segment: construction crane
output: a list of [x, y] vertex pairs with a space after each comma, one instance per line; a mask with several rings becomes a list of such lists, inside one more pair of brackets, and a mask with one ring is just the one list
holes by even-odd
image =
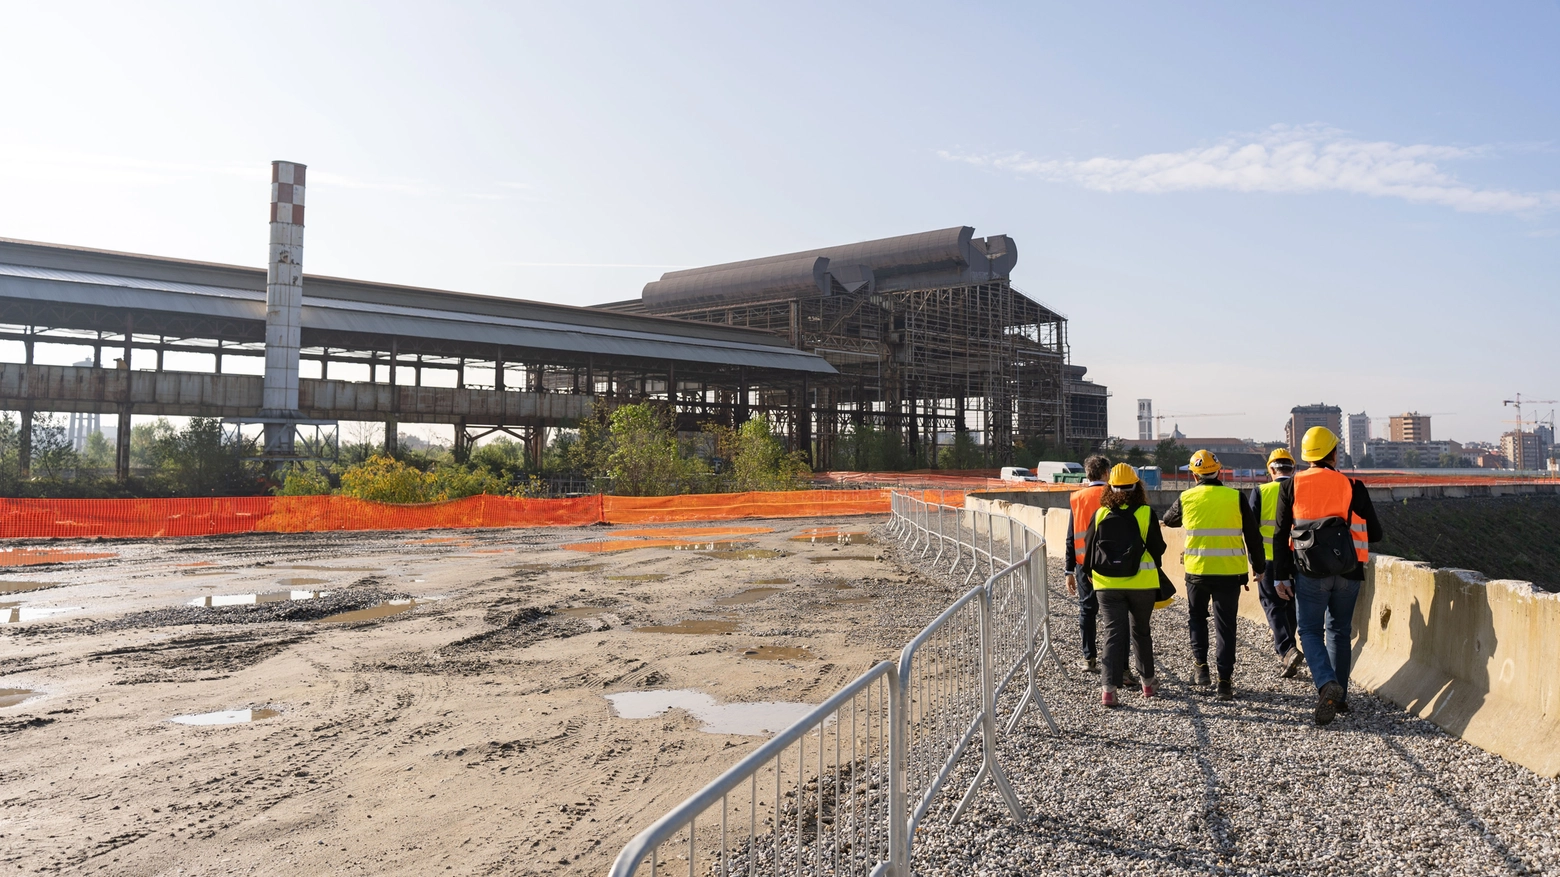
[[1243, 411], [1239, 413], [1204, 413], [1173, 415], [1167, 414], [1155, 415], [1155, 433], [1158, 438], [1166, 438], [1162, 429], [1162, 423], [1164, 419], [1171, 419], [1174, 425], [1180, 419], [1245, 416]]
[[1522, 458], [1525, 454], [1525, 447], [1523, 437], [1525, 422], [1522, 415], [1522, 407], [1524, 402], [1529, 405], [1560, 404], [1560, 400], [1523, 399], [1519, 392], [1514, 399], [1503, 400], [1503, 406], [1513, 406], [1516, 411], [1516, 420], [1503, 422], [1514, 422], [1516, 426], [1516, 435], [1513, 450], [1515, 459], [1509, 461], [1519, 469], [1524, 468], [1524, 464], [1530, 462]]

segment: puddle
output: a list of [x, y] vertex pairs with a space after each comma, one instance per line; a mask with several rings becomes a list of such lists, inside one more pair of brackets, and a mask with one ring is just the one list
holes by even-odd
[[180, 568], [201, 567], [209, 567], [213, 565], [213, 561], [201, 561], [197, 562], [176, 564], [175, 566]]
[[646, 537], [679, 538], [683, 539], [708, 536], [721, 536], [752, 535], [774, 532], [773, 528], [765, 527], [708, 527], [652, 528], [613, 530], [612, 535], [616, 537]]
[[556, 567], [557, 571], [564, 572], [579, 572], [594, 571], [608, 568], [609, 565], [604, 563], [587, 563], [585, 564], [577, 564], [570, 566]]
[[317, 623], [346, 623], [376, 620], [407, 612], [413, 609], [416, 604], [416, 600], [392, 600], [372, 607], [337, 614], [319, 619]]
[[673, 690], [637, 691], [606, 695], [618, 717], [632, 719], [649, 718], [662, 715], [672, 708], [684, 709], [702, 723], [700, 730], [707, 733], [749, 735], [756, 736], [773, 734], [791, 725], [815, 708], [813, 704], [780, 702], [737, 703], [721, 704], [708, 694], [690, 689]]
[[833, 603], [845, 605], [858, 604], [862, 604], [870, 602], [877, 598], [869, 594], [863, 596], [859, 596], [833, 600]]
[[295, 588], [299, 587], [326, 583], [328, 581], [322, 578], [300, 577], [287, 577], [278, 579], [277, 583], [285, 587]]
[[686, 540], [676, 539], [624, 539], [593, 542], [567, 544], [561, 547], [567, 550], [589, 553], [608, 553], [633, 550], [643, 548], [661, 548], [682, 546], [686, 544]]
[[405, 545], [450, 545], [464, 547], [468, 547], [474, 544], [469, 538], [457, 537], [434, 537], [406, 542]]
[[721, 634], [735, 632], [738, 628], [738, 623], [730, 620], [716, 619], [687, 619], [671, 625], [648, 626], [634, 628], [634, 632], [645, 633], [688, 634]]
[[332, 592], [325, 591], [290, 590], [272, 592], [235, 595], [211, 595], [190, 600], [186, 605], [205, 608], [244, 605], [256, 605], [290, 601], [314, 599], [327, 596]]
[[44, 693], [39, 691], [20, 689], [0, 689], [0, 708], [13, 706]]
[[201, 569], [197, 570], [191, 570], [183, 572], [182, 575], [187, 576], [201, 576], [224, 575], [230, 575], [234, 571], [221, 569]]
[[782, 552], [776, 549], [755, 548], [750, 543], [730, 542], [694, 542], [682, 545], [672, 546], [673, 550], [684, 551], [695, 551], [706, 557], [723, 560], [738, 560], [771, 559], [783, 556]]
[[875, 562], [877, 558], [871, 555], [846, 555], [842, 554], [836, 555], [829, 555], [819, 556], [807, 558], [813, 563], [823, 563], [837, 561], [858, 561]]
[[197, 726], [208, 726], [246, 723], [280, 716], [280, 711], [274, 709], [252, 708], [189, 715], [175, 716], [170, 720], [176, 723]]
[[609, 612], [614, 606], [579, 606], [555, 609], [551, 610], [552, 614], [566, 617], [579, 618], [595, 617]]
[[0, 581], [0, 594], [8, 594], [47, 589], [58, 586], [52, 583], [28, 581]]
[[608, 581], [627, 581], [648, 582], [663, 581], [670, 577], [668, 574], [641, 574], [639, 575], [605, 576]]
[[785, 647], [765, 645], [743, 651], [743, 657], [756, 660], [784, 660], [789, 661], [812, 660], [816, 657], [807, 649], [800, 647]]
[[336, 567], [317, 565], [297, 564], [293, 565], [282, 565], [271, 568], [275, 569], [332, 572], [384, 572], [384, 568], [354, 567]]
[[790, 537], [790, 541], [803, 542], [815, 544], [863, 545], [876, 544], [875, 540], [865, 531], [846, 531], [830, 528], [814, 528], [809, 530], [805, 530], [795, 536]]
[[724, 551], [753, 548], [752, 542], [733, 541], [704, 541], [680, 540], [668, 546], [677, 551]]
[[793, 583], [790, 579], [780, 578], [774, 578], [770, 579], [763, 579], [753, 580], [750, 584], [763, 586], [782, 585], [788, 585]]
[[90, 552], [59, 549], [3, 548], [0, 552], [0, 566], [20, 566], [92, 560], [116, 557], [119, 552]]
[[759, 602], [785, 589], [777, 587], [759, 587], [749, 589], [727, 596], [718, 598], [713, 601], [716, 605], [728, 606], [733, 605], [742, 605]]
[[484, 549], [472, 549], [471, 554], [496, 554], [511, 553], [517, 549], [503, 548], [486, 548]]
[[16, 603], [11, 603], [8, 608], [0, 608], [0, 624], [11, 624], [22, 623], [44, 619], [52, 616], [75, 611], [79, 611], [82, 607], [30, 607]]

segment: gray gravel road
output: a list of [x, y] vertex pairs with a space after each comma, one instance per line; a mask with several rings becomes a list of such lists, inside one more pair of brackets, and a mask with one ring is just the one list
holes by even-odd
[[947, 818], [979, 763], [968, 756], [917, 834], [914, 856], [917, 875], [1150, 874], [1372, 875], [1560, 873], [1560, 784], [1469, 745], [1388, 703], [1351, 690], [1353, 712], [1320, 729], [1310, 721], [1315, 692], [1304, 670], [1292, 681], [1277, 678], [1266, 627], [1241, 619], [1234, 702], [1215, 701], [1211, 690], [1193, 686], [1184, 602], [1155, 614], [1154, 632], [1162, 697], [1146, 701], [1134, 690], [1126, 693], [1124, 708], [1108, 711], [1099, 705], [1098, 677], [1082, 671], [1074, 603], [1053, 582], [1055, 627], [1066, 674], [1047, 663], [1042, 690], [1063, 732], [1053, 737], [1035, 713], [1000, 743], [1001, 758], [1032, 821], [1016, 825], [990, 783], [960, 825], [948, 829]]

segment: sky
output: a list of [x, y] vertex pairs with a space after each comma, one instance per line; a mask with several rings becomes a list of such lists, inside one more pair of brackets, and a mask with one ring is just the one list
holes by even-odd
[[0, 2], [8, 38], [0, 60], [0, 236], [260, 267], [265, 259], [269, 161], [281, 158], [310, 166], [305, 272], [582, 305], [632, 298], [663, 271], [959, 225], [1017, 240], [1016, 287], [1069, 317], [1071, 358], [1111, 390], [1111, 433], [1135, 438], [1135, 399], [1150, 398], [1188, 434], [1278, 439], [1292, 405], [1324, 402], [1379, 419], [1409, 410], [1433, 414], [1434, 438], [1490, 441], [1511, 427], [1506, 398], [1560, 399], [1554, 352], [1560, 292], [1560, 3], [1144, 4], [683, 3], [429, 4], [395, 3], [95, 4]]

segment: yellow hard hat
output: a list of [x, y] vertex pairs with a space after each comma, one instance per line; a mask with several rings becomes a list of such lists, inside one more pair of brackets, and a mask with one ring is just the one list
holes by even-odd
[[1301, 442], [1302, 459], [1308, 462], [1315, 462], [1323, 459], [1337, 447], [1338, 437], [1328, 427], [1316, 426], [1307, 430]]
[[1108, 484], [1113, 487], [1128, 487], [1138, 483], [1139, 479], [1137, 472], [1131, 465], [1124, 463], [1117, 463], [1110, 471], [1108, 477]]
[[1209, 450], [1198, 450], [1192, 456], [1188, 465], [1190, 471], [1198, 475], [1206, 475], [1218, 473], [1222, 467], [1216, 456]]
[[1271, 467], [1276, 463], [1281, 461], [1286, 462], [1292, 466], [1295, 462], [1293, 457], [1289, 450], [1285, 448], [1278, 448], [1271, 452], [1267, 460], [1267, 465]]

